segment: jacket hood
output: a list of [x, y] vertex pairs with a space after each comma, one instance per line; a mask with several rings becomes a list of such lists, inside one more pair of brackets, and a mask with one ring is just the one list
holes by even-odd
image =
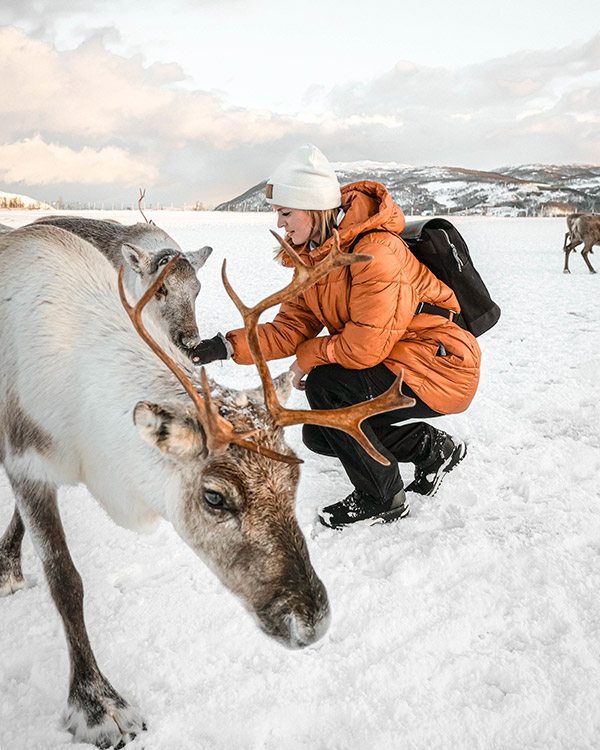
[[[341, 190], [342, 200], [342, 208], [345, 214], [339, 226], [340, 248], [346, 251], [358, 235], [376, 229], [383, 229], [398, 234], [404, 229], [405, 223], [403, 212], [393, 201], [386, 187], [381, 183], [370, 181], [362, 181], [343, 186]], [[308, 255], [315, 262], [323, 258], [331, 251], [333, 244], [333, 237], [322, 245], [309, 251]]]

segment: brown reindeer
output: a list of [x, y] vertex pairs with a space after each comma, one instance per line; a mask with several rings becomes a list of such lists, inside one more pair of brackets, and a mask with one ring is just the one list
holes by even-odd
[[563, 273], [567, 274], [571, 272], [568, 267], [569, 253], [582, 244], [584, 245], [581, 255], [591, 273], [596, 273], [588, 257], [594, 245], [600, 244], [600, 215], [580, 213], [573, 213], [567, 216], [567, 220], [568, 230], [565, 236], [563, 250], [565, 253], [565, 260]]
[[[10, 594], [25, 586], [21, 565], [21, 544], [25, 530], [32, 536], [54, 601], [63, 622], [70, 656], [70, 683], [65, 724], [77, 740], [106, 748], [124, 743], [146, 727], [141, 714], [118, 693], [98, 667], [88, 636], [83, 613], [83, 584], [70, 555], [57, 504], [58, 485], [82, 483], [116, 522], [131, 529], [149, 528], [161, 517], [170, 521], [180, 536], [244, 604], [264, 632], [291, 648], [302, 648], [318, 640], [327, 630], [330, 616], [327, 593], [311, 564], [305, 539], [293, 513], [300, 462], [284, 441], [282, 426], [297, 423], [328, 425], [350, 432], [374, 456], [385, 462], [359, 428], [366, 417], [415, 403], [400, 393], [401, 376], [387, 393], [361, 405], [325, 412], [284, 409], [277, 400], [278, 386], [272, 381], [258, 345], [256, 322], [261, 311], [299, 293], [337, 266], [368, 261], [370, 256], [341, 253], [337, 244], [330, 255], [314, 267], [306, 267], [290, 247], [284, 247], [296, 265], [290, 285], [249, 310], [223, 280], [244, 317], [247, 334], [259, 368], [266, 406], [247, 393], [220, 387], [198, 371], [152, 319], [142, 323], [142, 312], [178, 261], [174, 257], [135, 305], [130, 303], [120, 272], [118, 282], [108, 261], [86, 241], [56, 226], [34, 225], [0, 235], [0, 457], [17, 501], [13, 517], [0, 543], [0, 594]], [[30, 344], [42, 340], [41, 351]]]

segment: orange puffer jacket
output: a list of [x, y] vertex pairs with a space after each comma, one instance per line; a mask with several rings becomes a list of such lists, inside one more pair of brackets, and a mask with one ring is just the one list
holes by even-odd
[[[261, 347], [267, 361], [295, 354], [300, 368], [307, 373], [317, 366], [336, 362], [347, 369], [366, 369], [383, 362], [394, 374], [403, 369], [405, 381], [430, 408], [444, 414], [461, 412], [467, 408], [477, 390], [481, 352], [476, 339], [469, 333], [442, 316], [425, 314], [414, 315], [418, 303], [424, 302], [455, 311], [460, 310], [455, 294], [415, 258], [398, 235], [404, 227], [404, 215], [381, 183], [363, 181], [342, 187], [342, 206], [346, 212], [339, 226], [340, 248], [347, 251], [358, 235], [373, 229], [386, 230], [395, 233], [377, 232], [359, 238], [351, 252], [370, 254], [373, 260], [336, 269], [295, 299], [283, 303], [273, 322], [259, 325]], [[234, 350], [233, 358], [238, 364], [252, 363], [243, 328], [226, 334]], [[319, 247], [299, 251], [304, 262], [313, 265], [329, 253], [333, 242], [332, 238]], [[437, 354], [441, 344], [446, 353], [444, 357]], [[329, 335], [319, 336], [324, 327]]]

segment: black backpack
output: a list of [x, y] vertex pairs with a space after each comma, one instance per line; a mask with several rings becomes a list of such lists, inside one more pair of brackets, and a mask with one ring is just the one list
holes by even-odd
[[[416, 258], [424, 265], [441, 281], [451, 288], [457, 297], [461, 310], [461, 314], [453, 318], [454, 322], [477, 337], [495, 325], [499, 318], [501, 311], [499, 307], [492, 299], [483, 281], [474, 266], [467, 246], [462, 236], [450, 221], [442, 218], [431, 218], [407, 223], [400, 235]], [[435, 314], [450, 318], [452, 313], [446, 309], [425, 303], [419, 303], [414, 315], [422, 313]], [[350, 248], [350, 252], [359, 238], [367, 234], [387, 230], [372, 230], [358, 237]]]
[[[436, 277], [450, 287], [457, 297], [462, 312], [454, 321], [475, 336], [479, 336], [495, 325], [501, 314], [500, 308], [492, 299], [483, 281], [473, 264], [469, 250], [462, 236], [450, 221], [442, 218], [433, 218], [407, 223], [400, 235], [416, 258], [434, 273]], [[424, 309], [418, 312], [429, 312]]]

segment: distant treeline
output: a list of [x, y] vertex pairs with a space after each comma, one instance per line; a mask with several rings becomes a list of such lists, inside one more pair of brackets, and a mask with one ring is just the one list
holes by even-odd
[[9, 198], [5, 197], [0, 197], [0, 209], [39, 209], [41, 204], [39, 203], [26, 203], [22, 201], [19, 197], [14, 196]]

